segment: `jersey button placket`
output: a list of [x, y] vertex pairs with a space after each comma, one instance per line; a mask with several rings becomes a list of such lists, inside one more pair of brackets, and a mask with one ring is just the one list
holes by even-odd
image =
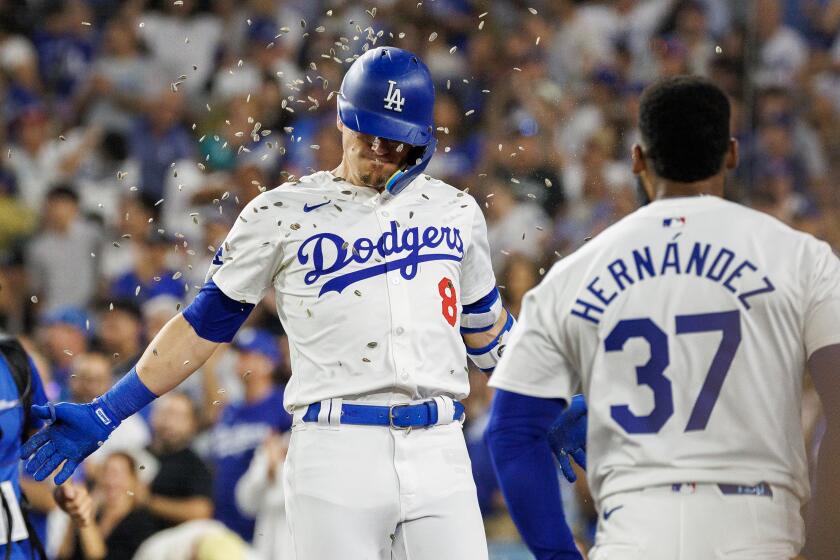
[[[410, 337], [406, 335], [406, 330], [411, 324], [409, 292], [407, 282], [403, 281], [399, 269], [387, 271], [388, 301], [390, 311], [392, 330], [392, 349], [395, 368], [395, 381], [404, 384], [410, 383], [413, 371], [414, 361], [411, 353], [412, 349]], [[390, 231], [393, 212], [382, 209], [377, 212], [381, 232]], [[398, 235], [402, 234], [398, 228]], [[399, 254], [394, 258], [400, 258]], [[389, 256], [386, 260], [392, 260]]]

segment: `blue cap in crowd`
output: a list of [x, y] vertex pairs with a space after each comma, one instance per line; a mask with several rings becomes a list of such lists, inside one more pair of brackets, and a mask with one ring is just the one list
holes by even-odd
[[70, 306], [66, 306], [51, 311], [43, 315], [41, 319], [41, 325], [46, 327], [59, 324], [63, 324], [71, 326], [79, 330], [89, 337], [94, 334], [92, 323], [89, 328], [89, 317], [85, 311], [79, 308]]
[[254, 352], [262, 354], [270, 359], [275, 367], [282, 361], [276, 338], [267, 330], [246, 327], [240, 330], [233, 342], [234, 348], [246, 352]]

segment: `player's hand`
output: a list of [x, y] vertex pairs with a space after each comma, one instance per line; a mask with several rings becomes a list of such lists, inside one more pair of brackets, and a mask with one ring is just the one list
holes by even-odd
[[69, 514], [75, 523], [80, 527], [84, 527], [92, 521], [93, 515], [93, 501], [84, 486], [77, 486], [71, 483], [55, 487], [53, 494], [55, 500], [60, 509]]
[[587, 426], [587, 407], [583, 395], [575, 395], [570, 404], [558, 417], [549, 429], [548, 436], [549, 443], [560, 465], [562, 471], [568, 482], [575, 482], [577, 478], [572, 466], [570, 456], [581, 468], [586, 469], [586, 458], [585, 454]]
[[44, 406], [34, 405], [31, 410], [34, 417], [48, 421], [48, 426], [31, 437], [22, 447], [21, 457], [28, 460], [25, 467], [26, 471], [38, 481], [44, 480], [63, 463], [65, 464], [53, 481], [58, 485], [66, 481], [85, 458], [96, 450], [119, 424], [115, 417], [100, 400], [96, 399], [92, 403], [84, 404], [62, 403]]

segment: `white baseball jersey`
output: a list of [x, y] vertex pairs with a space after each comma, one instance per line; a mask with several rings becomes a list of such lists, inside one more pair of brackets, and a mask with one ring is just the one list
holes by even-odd
[[568, 398], [582, 388], [588, 403], [588, 477], [593, 494], [599, 501], [612, 493], [679, 482], [754, 484], [763, 481], [790, 489], [803, 501], [809, 496], [805, 452], [800, 419], [801, 385], [807, 357], [823, 346], [840, 343], [840, 263], [827, 244], [792, 229], [766, 215], [714, 196], [657, 200], [619, 222], [554, 266], [539, 286], [526, 295], [521, 316], [490, 385], [514, 392], [545, 398]]
[[208, 275], [229, 298], [253, 304], [260, 302], [267, 287], [274, 289], [278, 314], [289, 338], [293, 376], [285, 391], [284, 405], [287, 410], [332, 398], [380, 401], [423, 399], [441, 394], [463, 399], [469, 392], [465, 348], [460, 333], [461, 306], [475, 302], [495, 289], [483, 214], [473, 197], [427, 175], [418, 177], [397, 196], [351, 184], [326, 172], [318, 172], [259, 195], [244, 208], [211, 265]]

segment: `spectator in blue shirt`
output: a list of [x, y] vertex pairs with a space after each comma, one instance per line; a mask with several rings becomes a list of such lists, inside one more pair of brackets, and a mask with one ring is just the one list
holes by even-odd
[[236, 367], [244, 385], [244, 401], [226, 405], [213, 432], [212, 459], [214, 466], [214, 491], [215, 517], [246, 540], [251, 541], [254, 530], [254, 520], [245, 517], [235, 504], [235, 485], [247, 470], [255, 451], [270, 433], [287, 431], [291, 426], [291, 417], [283, 408], [283, 388], [275, 383], [273, 373], [282, 360], [276, 338], [267, 331], [244, 327], [239, 333], [233, 343], [239, 354]]
[[167, 177], [172, 174], [171, 165], [181, 160], [194, 158], [196, 154], [195, 141], [181, 121], [184, 108], [183, 94], [166, 89], [154, 102], [150, 103], [146, 115], [138, 121], [130, 138], [130, 155], [140, 163], [141, 187], [142, 193], [156, 200], [163, 198]]
[[66, 100], [71, 97], [80, 81], [87, 73], [94, 54], [90, 26], [82, 26], [81, 21], [89, 21], [91, 15], [85, 2], [77, 0], [52, 0], [45, 3], [43, 13], [43, 26], [36, 29], [33, 39], [38, 54], [39, 68], [42, 80], [47, 87], [54, 91], [61, 100]]
[[164, 295], [170, 295], [180, 300], [184, 298], [185, 293], [184, 282], [177, 273], [169, 268], [167, 264], [167, 256], [169, 251], [175, 243], [173, 239], [167, 236], [154, 232], [145, 239], [139, 240], [138, 249], [132, 270], [116, 278], [112, 284], [110, 290], [111, 296], [118, 299], [134, 301], [138, 306], [157, 296]]

